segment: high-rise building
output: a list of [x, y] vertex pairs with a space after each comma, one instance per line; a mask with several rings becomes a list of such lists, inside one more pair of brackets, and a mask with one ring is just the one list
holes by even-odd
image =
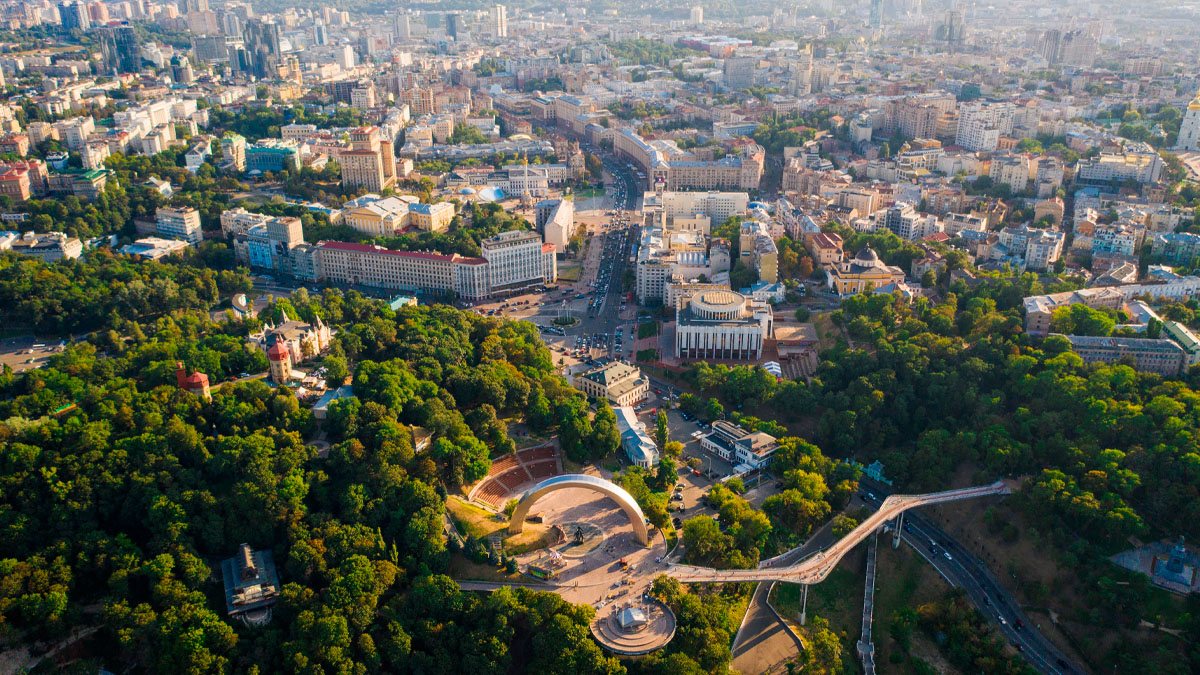
[[104, 3], [98, 2], [90, 2], [87, 6], [89, 17], [93, 25], [103, 25], [108, 23], [109, 19], [108, 8]]
[[242, 19], [238, 15], [231, 12], [224, 11], [219, 13], [219, 21], [222, 34], [229, 36], [235, 36], [240, 38], [243, 34], [244, 26]]
[[952, 43], [959, 43], [964, 42], [966, 37], [965, 18], [963, 11], [954, 9], [950, 9], [945, 12], [943, 21], [937, 28], [936, 35], [937, 39]]
[[493, 35], [498, 38], [508, 38], [508, 30], [507, 9], [505, 5], [498, 5], [493, 6], [491, 15]]
[[723, 73], [724, 86], [731, 90], [744, 89], [754, 85], [754, 76], [758, 61], [757, 57], [737, 56], [730, 56], [724, 60]]
[[396, 167], [392, 142], [381, 138], [379, 127], [370, 126], [357, 128], [350, 133], [352, 149], [342, 153], [340, 157], [343, 188], [349, 190], [359, 187], [364, 187], [370, 192], [378, 192], [388, 187], [395, 181]]
[[873, 29], [878, 29], [882, 27], [883, 17], [883, 0], [871, 0], [869, 20], [869, 27]]
[[69, 30], [77, 29], [82, 30], [89, 30], [92, 26], [90, 15], [86, 5], [78, 2], [63, 3], [59, 5], [59, 9], [61, 24], [64, 29]]
[[466, 28], [465, 17], [461, 14], [456, 13], [446, 14], [446, 31], [448, 36], [456, 41], [462, 41], [469, 38], [469, 30]]
[[959, 121], [956, 135], [955, 144], [975, 152], [985, 152], [997, 149], [1000, 137], [1008, 135], [1012, 133], [1015, 110], [1014, 104], [1007, 102], [974, 102], [961, 105], [959, 112]]
[[265, 22], [256, 19], [246, 22], [244, 30], [244, 42], [247, 59], [246, 68], [250, 75], [260, 78], [274, 77], [281, 60], [282, 50], [280, 44], [280, 30], [278, 24]]
[[103, 67], [105, 72], [112, 73], [133, 73], [139, 71], [141, 60], [138, 39], [133, 27], [126, 25], [106, 26], [99, 28], [100, 45], [103, 58]]
[[247, 146], [246, 139], [241, 135], [231, 132], [227, 132], [225, 136], [221, 139], [221, 145], [222, 155], [237, 172], [246, 171], [246, 150]]
[[314, 25], [313, 37], [315, 45], [323, 46], [328, 44], [328, 32], [324, 23], [318, 20]]
[[156, 212], [156, 228], [159, 235], [165, 238], [179, 239], [195, 244], [202, 240], [201, 223], [199, 213], [196, 209], [189, 207], [179, 208], [159, 207]]
[[1177, 145], [1182, 150], [1200, 150], [1200, 91], [1196, 97], [1191, 101], [1184, 114], [1179, 132]]
[[411, 38], [411, 16], [406, 12], [401, 12], [396, 15], [394, 22], [394, 34], [397, 40], [407, 40]]
[[176, 83], [185, 84], [191, 84], [194, 80], [194, 72], [189, 60], [186, 56], [176, 56], [171, 61], [172, 78]]
[[352, 46], [348, 45], [343, 45], [334, 49], [334, 62], [343, 70], [348, 70], [354, 67], [355, 63], [355, 54]]
[[698, 26], [704, 24], [704, 9], [700, 6], [693, 6], [690, 11], [690, 24]]
[[802, 96], [812, 93], [813, 56], [812, 45], [810, 43], [797, 52], [797, 59], [792, 63], [789, 84], [790, 94], [797, 96]]

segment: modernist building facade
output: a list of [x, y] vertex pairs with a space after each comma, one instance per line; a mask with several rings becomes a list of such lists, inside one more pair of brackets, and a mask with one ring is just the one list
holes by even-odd
[[676, 311], [676, 356], [683, 359], [756, 360], [761, 359], [764, 342], [773, 334], [773, 314], [769, 305], [752, 300], [736, 292], [721, 290], [706, 290], [679, 301]]
[[729, 421], [719, 420], [713, 422], [711, 431], [700, 439], [702, 449], [715, 454], [741, 468], [750, 469], [762, 469], [769, 463], [778, 445], [776, 438], [762, 432], [751, 432]]

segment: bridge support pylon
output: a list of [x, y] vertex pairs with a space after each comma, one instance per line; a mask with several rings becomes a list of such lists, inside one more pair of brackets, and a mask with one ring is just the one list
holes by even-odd
[[802, 605], [799, 617], [799, 624], [802, 626], [806, 625], [806, 609], [809, 584], [801, 584], [802, 588]]
[[895, 525], [893, 533], [893, 548], [898, 549], [901, 540], [903, 524], [904, 524], [904, 512], [902, 511], [895, 521]]

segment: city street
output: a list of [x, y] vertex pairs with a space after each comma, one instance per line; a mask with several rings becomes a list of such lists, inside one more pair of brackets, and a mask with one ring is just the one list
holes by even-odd
[[[1018, 649], [1027, 661], [1041, 672], [1060, 675], [1085, 671], [1070, 664], [1069, 660], [1027, 618], [1012, 595], [1002, 586], [985, 564], [966, 551], [957, 541], [921, 514], [912, 511], [905, 514], [902, 538], [929, 562], [950, 584], [964, 589], [977, 609], [995, 625], [1006, 639]], [[885, 486], [873, 483], [870, 488], [876, 497], [875, 501], [867, 501], [874, 509], [886, 495]], [[891, 546], [890, 536], [885, 542]]]

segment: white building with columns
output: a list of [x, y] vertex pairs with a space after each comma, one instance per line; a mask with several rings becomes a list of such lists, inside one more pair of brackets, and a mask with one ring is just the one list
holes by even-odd
[[767, 303], [755, 301], [739, 293], [726, 290], [704, 290], [689, 297], [679, 299], [676, 310], [675, 351], [679, 359], [757, 360], [761, 358], [765, 340], [773, 336], [773, 312]]

